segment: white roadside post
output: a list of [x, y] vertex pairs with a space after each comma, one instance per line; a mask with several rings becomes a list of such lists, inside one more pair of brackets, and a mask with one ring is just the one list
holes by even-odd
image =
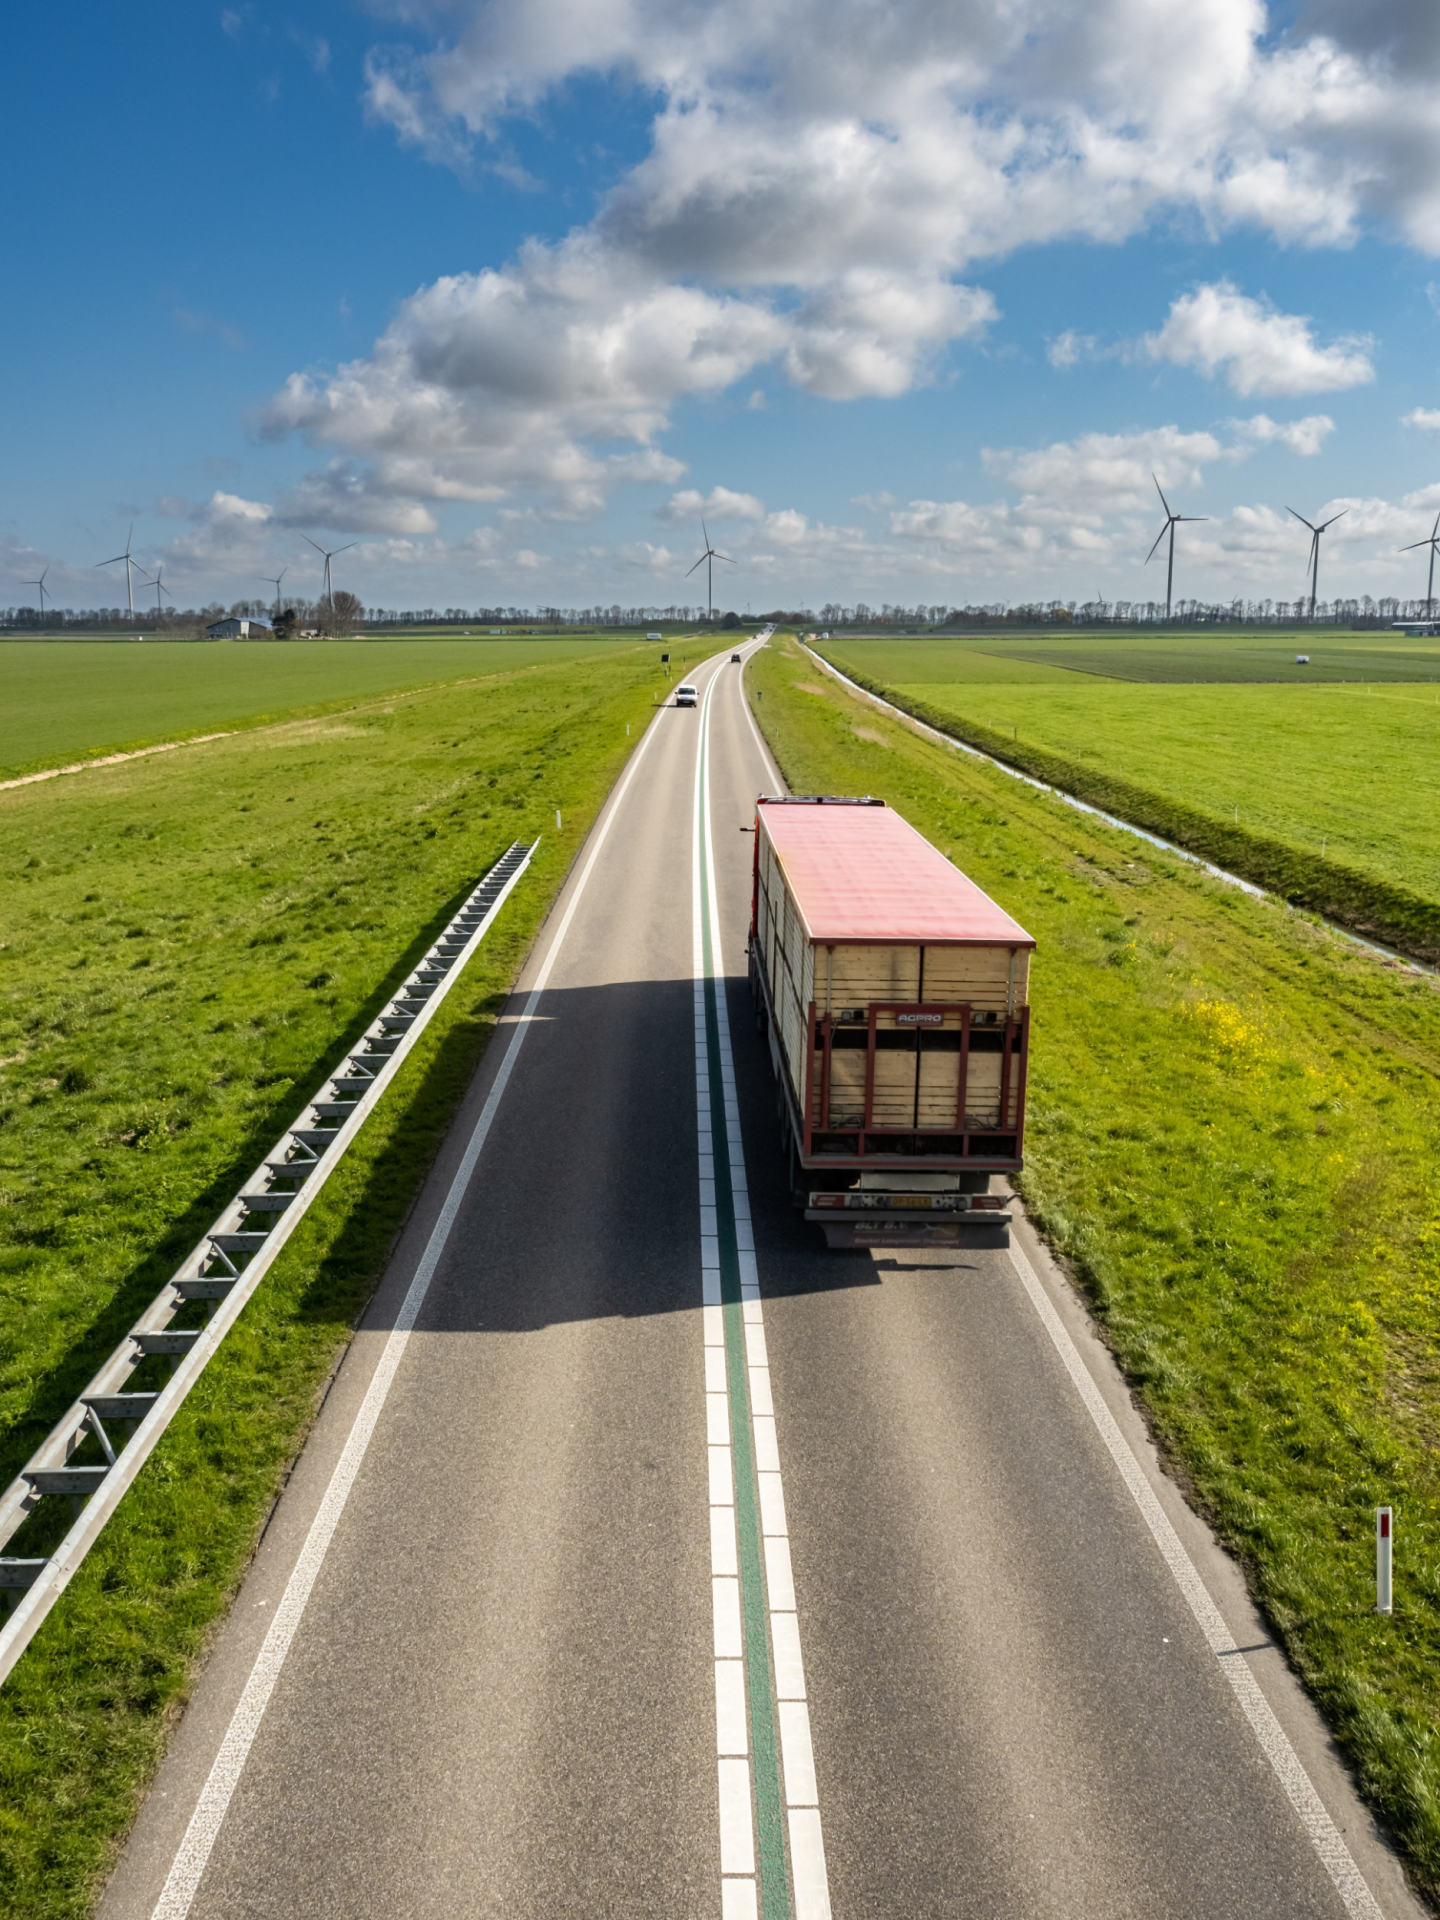
[[1393, 1563], [1393, 1509], [1387, 1505], [1376, 1509], [1376, 1565], [1377, 1613], [1389, 1616], [1393, 1611], [1392, 1567]]

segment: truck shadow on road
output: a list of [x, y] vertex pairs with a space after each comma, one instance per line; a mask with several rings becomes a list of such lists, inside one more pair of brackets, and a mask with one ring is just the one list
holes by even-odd
[[[690, 1311], [700, 1304], [700, 1201], [696, 1136], [692, 982], [682, 979], [546, 991], [450, 1235], [421, 1315], [421, 1330], [522, 1332], [566, 1322]], [[768, 1298], [880, 1286], [908, 1263], [867, 1252], [830, 1252], [792, 1206], [768, 1052], [757, 1033], [745, 980], [726, 981], [752, 1219], [763, 1292]], [[393, 1321], [449, 1175], [442, 1164], [364, 1321], [377, 1330]], [[371, 1238], [370, 1214], [384, 1210], [385, 1167], [381, 1163], [325, 1264], [349, 1265], [352, 1242]], [[477, 1087], [462, 1114], [450, 1148], [467, 1136], [478, 1111]], [[442, 1049], [429, 1076], [441, 1082], [454, 1068]], [[417, 1109], [428, 1102], [424, 1084], [412, 1096]], [[941, 1266], [969, 1264], [963, 1254]]]

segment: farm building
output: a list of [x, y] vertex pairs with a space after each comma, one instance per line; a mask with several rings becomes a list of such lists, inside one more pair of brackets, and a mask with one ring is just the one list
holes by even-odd
[[253, 617], [231, 617], [208, 625], [205, 630], [207, 638], [214, 639], [237, 638], [247, 638], [253, 635], [269, 634], [272, 630], [267, 622]]

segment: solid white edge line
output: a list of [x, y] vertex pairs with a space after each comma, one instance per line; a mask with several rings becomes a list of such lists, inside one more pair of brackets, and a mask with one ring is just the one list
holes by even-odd
[[1384, 1920], [1381, 1909], [1237, 1645], [1215, 1603], [1025, 1253], [1012, 1238], [1009, 1257], [1051, 1341], [1204, 1636], [1221, 1667], [1252, 1730], [1352, 1920]]
[[759, 730], [745, 692], [744, 672], [751, 659], [766, 643], [775, 629], [771, 628], [745, 655], [741, 668], [741, 704], [754, 739], [764, 761], [781, 790], [785, 789], [786, 783], [770, 750]]
[[656, 728], [653, 720], [638, 744], [594, 834], [593, 843], [525, 1005], [509, 1035], [506, 1051], [441, 1209], [269, 1629], [228, 1726], [152, 1915], [154, 1920], [186, 1920], [268, 1704], [395, 1376], [536, 1010], [606, 838]]

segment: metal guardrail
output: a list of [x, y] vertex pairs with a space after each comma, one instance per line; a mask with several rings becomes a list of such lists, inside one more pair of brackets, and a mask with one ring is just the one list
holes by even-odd
[[[515, 842], [479, 884], [455, 919], [365, 1033], [346, 1061], [316, 1094], [151, 1303], [0, 1498], [0, 1549], [7, 1545], [45, 1500], [69, 1500], [74, 1511], [73, 1523], [51, 1555], [31, 1558], [0, 1555], [0, 1599], [12, 1603], [0, 1631], [0, 1685], [63, 1591], [186, 1396], [348, 1147], [530, 863], [537, 843]], [[169, 1379], [154, 1391], [131, 1391], [133, 1374], [157, 1356], [169, 1361]], [[91, 1460], [74, 1464], [82, 1449]]]

